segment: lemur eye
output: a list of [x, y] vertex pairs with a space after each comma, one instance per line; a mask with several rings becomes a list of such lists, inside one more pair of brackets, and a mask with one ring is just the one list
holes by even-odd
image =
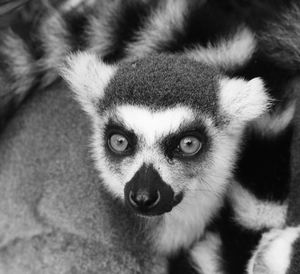
[[128, 147], [129, 144], [127, 138], [124, 136], [120, 134], [114, 134], [112, 135], [111, 135], [108, 141], [109, 146], [112, 151], [117, 153], [121, 153], [126, 151]]
[[202, 145], [201, 141], [197, 138], [193, 136], [186, 136], [180, 140], [178, 148], [179, 149], [183, 156], [192, 156], [198, 153], [200, 150], [202, 146]]

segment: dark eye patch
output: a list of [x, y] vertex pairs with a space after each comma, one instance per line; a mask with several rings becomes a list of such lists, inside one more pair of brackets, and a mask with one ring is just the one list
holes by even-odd
[[[135, 152], [137, 148], [137, 137], [134, 133], [134, 132], [127, 129], [125, 127], [122, 123], [111, 120], [109, 120], [105, 127], [104, 132], [103, 139], [104, 137], [105, 149], [106, 153], [111, 159], [112, 160], [116, 160], [120, 161], [126, 157], [134, 155]], [[118, 134], [124, 136], [128, 142], [128, 147], [124, 152], [117, 154], [119, 153], [114, 153], [111, 149], [109, 145], [109, 141], [111, 137], [116, 134]]]
[[[202, 121], [196, 121], [190, 124], [182, 126], [175, 132], [164, 138], [162, 142], [162, 148], [166, 156], [170, 159], [177, 158], [181, 160], [192, 160], [201, 156], [208, 149], [209, 145], [209, 136], [207, 130]], [[202, 144], [201, 150], [196, 154], [189, 157], [185, 157], [180, 151], [179, 148], [180, 142], [183, 138], [188, 136], [192, 136], [197, 138]]]

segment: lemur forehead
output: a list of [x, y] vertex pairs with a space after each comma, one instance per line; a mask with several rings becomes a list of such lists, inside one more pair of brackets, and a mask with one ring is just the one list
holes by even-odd
[[105, 90], [105, 95], [98, 106], [103, 110], [107, 109], [114, 105], [122, 105], [126, 104], [133, 105], [146, 106], [155, 109], [161, 109], [173, 107], [179, 104], [187, 106], [193, 109], [202, 110], [200, 111], [215, 116], [217, 113], [217, 97], [218, 83], [220, 75], [216, 70], [208, 66], [189, 59], [185, 57], [166, 55], [153, 55], [146, 58], [140, 59], [135, 61], [123, 63], [119, 68]]

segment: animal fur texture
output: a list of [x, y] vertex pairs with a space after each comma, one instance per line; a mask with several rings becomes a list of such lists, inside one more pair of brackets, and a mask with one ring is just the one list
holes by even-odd
[[146, 237], [147, 233], [128, 211], [103, 188], [89, 156], [89, 121], [64, 85], [57, 85], [52, 88], [35, 93], [29, 101], [28, 99], [10, 121], [1, 136], [0, 150], [6, 162], [1, 162], [0, 189], [0, 229], [1, 233], [0, 250], [0, 273], [7, 274], [57, 273], [61, 274], [74, 273], [111, 273], [115, 274], [148, 273], [166, 273], [166, 260], [151, 251]]
[[[244, 134], [244, 141], [234, 175], [235, 184], [229, 190], [219, 218], [210, 225], [208, 234], [190, 251], [184, 250], [171, 260], [175, 265], [170, 268], [180, 272], [180, 266], [176, 265], [187, 257], [200, 264], [196, 268], [202, 272], [221, 271], [228, 273], [242, 273], [259, 241], [262, 233], [273, 228], [284, 229], [286, 220], [287, 200], [289, 195], [290, 167], [290, 146], [293, 127], [291, 123], [295, 106], [291, 100], [290, 83], [298, 73], [299, 55], [298, 47], [299, 5], [297, 1], [254, 1], [250, 2], [236, 1], [194, 1], [166, 0], [164, 1], [98, 1], [70, 1], [43, 9], [36, 22], [29, 22], [31, 32], [26, 34], [14, 23], [10, 29], [4, 30], [6, 37], [0, 44], [0, 55], [4, 52], [0, 68], [0, 80], [3, 81], [1, 92], [1, 105], [3, 124], [8, 113], [16, 109], [33, 87], [44, 87], [52, 83], [58, 76], [57, 70], [68, 53], [80, 50], [87, 50], [97, 54], [104, 62], [111, 64], [149, 55], [153, 52], [167, 52], [177, 55], [184, 55], [197, 61], [214, 66], [230, 77], [241, 77], [247, 80], [257, 77], [262, 77], [271, 96], [275, 98], [273, 108], [269, 113], [249, 124]], [[203, 254], [201, 244], [209, 249], [206, 261], [196, 254]], [[273, 266], [270, 260], [259, 273], [267, 273]], [[216, 244], [222, 243], [221, 254], [214, 254]], [[278, 217], [273, 219], [265, 218], [265, 214]], [[251, 208], [244, 208], [244, 199]], [[286, 273], [287, 266], [282, 268], [282, 273]], [[262, 244], [254, 254], [259, 254]], [[250, 274], [254, 268], [249, 266]], [[214, 266], [207, 264], [210, 260]], [[223, 260], [216, 262], [221, 256]], [[266, 212], [261, 215], [256, 212]], [[17, 51], [10, 51], [11, 47]]]
[[[96, 164], [104, 183], [114, 196], [126, 201], [126, 189], [132, 179], [145, 165], [153, 167], [166, 185], [171, 188], [175, 196], [181, 196], [179, 203], [171, 210], [167, 209], [156, 215], [165, 214], [156, 220], [158, 228], [152, 237], [155, 247], [167, 254], [173, 253], [182, 248], [187, 248], [202, 235], [208, 224], [222, 204], [222, 198], [229, 182], [243, 130], [247, 123], [262, 115], [269, 108], [269, 100], [261, 79], [255, 78], [250, 81], [226, 77], [210, 67], [184, 57], [160, 55], [123, 63], [120, 67], [106, 65], [93, 54], [79, 54], [69, 58], [66, 67], [62, 69], [62, 74], [74, 91], [79, 102], [92, 119], [94, 133], [92, 147]], [[176, 141], [177, 136], [187, 134], [191, 135], [195, 131], [202, 136], [203, 152], [196, 158], [181, 160], [172, 154], [177, 145], [168, 144]], [[134, 153], [119, 159], [106, 148], [107, 135], [111, 127], [117, 127], [120, 134], [129, 131], [128, 136], [134, 135]], [[160, 190], [162, 201], [164, 196], [164, 191]], [[158, 180], [149, 182], [154, 185]], [[148, 188], [144, 185], [141, 189]], [[138, 182], [138, 186], [143, 184]]]

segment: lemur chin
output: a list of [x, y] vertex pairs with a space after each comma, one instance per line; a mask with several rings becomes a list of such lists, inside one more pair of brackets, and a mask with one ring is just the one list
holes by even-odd
[[146, 219], [147, 225], [155, 224], [151, 236], [154, 244], [160, 251], [169, 253], [188, 246], [203, 234], [205, 228], [222, 204], [222, 198], [229, 184], [243, 130], [248, 122], [263, 114], [269, 108], [270, 102], [261, 79], [255, 78], [249, 81], [236, 78], [229, 78], [212, 67], [184, 57], [165, 55], [154, 55], [134, 61], [126, 61], [117, 67], [103, 63], [95, 54], [80, 53], [70, 56], [61, 71], [62, 76], [69, 84], [81, 106], [91, 118], [93, 127], [92, 150], [96, 165], [104, 184], [112, 194], [122, 200], [127, 207], [140, 216], [151, 217]]

